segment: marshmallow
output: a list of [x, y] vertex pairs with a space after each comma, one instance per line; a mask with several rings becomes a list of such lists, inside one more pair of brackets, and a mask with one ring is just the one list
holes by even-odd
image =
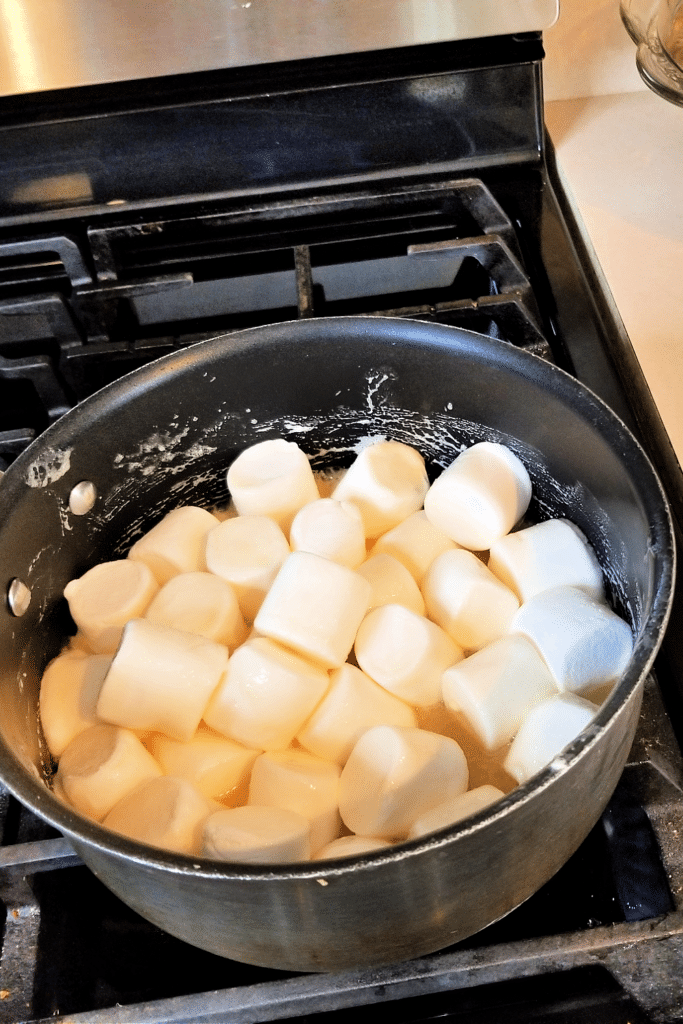
[[47, 667], [43, 675], [40, 688], [39, 709], [41, 725], [49, 751], [54, 758], [58, 759], [70, 741], [85, 729], [100, 723], [96, 713], [96, 706], [103, 680], [113, 659], [108, 655], [88, 655], [79, 651], [67, 651], [53, 659]]
[[282, 808], [247, 805], [218, 811], [209, 816], [204, 823], [204, 840], [202, 854], [207, 857], [229, 862], [270, 864], [310, 860], [309, 822], [305, 817], [293, 811]]
[[142, 561], [149, 567], [159, 584], [165, 583], [173, 576], [182, 572], [204, 571], [206, 567], [205, 554], [206, 538], [210, 530], [216, 527], [218, 519], [205, 509], [194, 506], [182, 506], [166, 514], [163, 519], [140, 538], [129, 551], [128, 558], [137, 561]]
[[415, 713], [409, 705], [380, 686], [354, 665], [347, 663], [331, 674], [329, 691], [296, 735], [297, 740], [305, 748], [317, 756], [344, 765], [361, 734], [372, 726], [383, 724], [405, 727], [415, 727], [417, 723]]
[[353, 645], [357, 630], [367, 609], [371, 591], [370, 583], [355, 571], [312, 553], [299, 551], [291, 554], [276, 577], [254, 621], [255, 628], [261, 634], [285, 645], [329, 669], [338, 667], [345, 662]]
[[441, 699], [441, 676], [446, 668], [462, 659], [463, 651], [438, 625], [398, 604], [387, 604], [373, 609], [363, 621], [356, 636], [355, 655], [360, 668], [381, 686], [409, 704], [426, 707]]
[[428, 519], [424, 510], [418, 510], [389, 531], [378, 538], [371, 550], [370, 555], [388, 554], [398, 559], [408, 570], [419, 585], [432, 562], [440, 554], [455, 547], [455, 543]]
[[237, 649], [230, 659], [224, 678], [209, 703], [204, 714], [205, 723], [218, 732], [247, 746], [264, 750], [275, 750], [287, 747], [303, 724], [323, 697], [329, 685], [328, 673], [320, 666], [312, 663], [266, 638], [256, 636]]
[[283, 808], [297, 812], [310, 822], [310, 849], [312, 855], [339, 835], [341, 824], [338, 807], [338, 797], [340, 769], [338, 765], [321, 759], [305, 751], [293, 750], [267, 752], [257, 757], [252, 770], [248, 804]]
[[471, 552], [461, 548], [446, 552], [435, 559], [423, 580], [422, 591], [428, 615], [437, 623], [464, 649], [477, 650], [506, 633], [519, 606], [518, 598]]
[[415, 580], [406, 567], [394, 556], [384, 553], [377, 553], [370, 556], [357, 570], [360, 575], [367, 579], [372, 588], [368, 610], [384, 604], [394, 603], [403, 605], [419, 615], [423, 615], [425, 610], [424, 600]]
[[459, 545], [475, 551], [487, 550], [496, 541], [509, 532], [525, 513], [530, 502], [532, 489], [529, 476], [523, 464], [511, 450], [503, 445], [490, 442], [480, 442], [465, 450], [436, 479], [425, 496], [424, 511], [431, 522]]
[[161, 768], [136, 735], [129, 730], [107, 725], [95, 725], [77, 735], [66, 747], [61, 756], [56, 778], [60, 788], [75, 809], [94, 820], [102, 821], [116, 803], [140, 783], [161, 775]]
[[163, 776], [141, 784], [119, 801], [104, 818], [103, 825], [111, 830], [137, 841], [187, 855], [198, 855], [201, 849], [204, 823], [214, 806], [186, 779]]
[[377, 538], [421, 507], [429, 485], [423, 457], [412, 447], [396, 441], [380, 441], [362, 449], [334, 490], [334, 500], [351, 502], [359, 508], [365, 525], [366, 536], [371, 539]]
[[421, 816], [413, 822], [408, 834], [408, 839], [415, 839], [449, 826], [476, 814], [504, 796], [503, 791], [492, 785], [483, 785], [466, 792], [438, 805]]
[[260, 751], [248, 748], [229, 739], [200, 728], [190, 741], [184, 742], [174, 740], [157, 733], [149, 741], [149, 748], [165, 774], [187, 779], [192, 782], [201, 793], [208, 798], [233, 805], [246, 796], [251, 769]]
[[249, 622], [253, 621], [274, 579], [290, 553], [289, 545], [283, 532], [276, 522], [264, 516], [241, 516], [224, 521], [209, 533], [206, 544], [206, 559], [208, 570], [230, 583], [234, 590], [243, 615]]
[[311, 552], [353, 569], [360, 565], [366, 557], [365, 533], [361, 516], [355, 505], [347, 502], [327, 498], [314, 501], [304, 506], [296, 515], [292, 523], [289, 536], [291, 549]]
[[544, 590], [563, 585], [580, 587], [598, 600], [604, 599], [603, 575], [597, 558], [580, 529], [566, 519], [551, 519], [512, 533], [495, 542], [491, 547], [488, 564], [489, 569], [516, 594], [522, 603]]
[[596, 600], [581, 589], [568, 586], [545, 590], [522, 605], [511, 621], [510, 631], [525, 636], [535, 645], [546, 662], [560, 690], [582, 693], [615, 681], [623, 674], [629, 662], [633, 648], [633, 636], [629, 625], [604, 603]]
[[97, 713], [103, 721], [133, 729], [158, 731], [178, 740], [189, 740], [196, 730], [205, 708], [227, 665], [228, 653], [225, 647], [203, 637], [140, 619], [133, 619], [125, 627], [119, 649], [103, 682], [97, 706]]
[[530, 711], [513, 741], [504, 763], [505, 768], [521, 785], [547, 765], [590, 724], [598, 709], [594, 704], [573, 694], [564, 693], [556, 695], [537, 705]]
[[246, 639], [247, 628], [234, 590], [228, 582], [215, 574], [207, 572], [182, 573], [172, 578], [159, 590], [146, 611], [145, 618], [151, 622], [202, 636], [233, 649]]
[[442, 679], [443, 698], [445, 705], [463, 713], [472, 729], [486, 749], [492, 751], [506, 743], [514, 736], [530, 708], [558, 691], [549, 669], [534, 646], [522, 636], [507, 636], [490, 644], [444, 672]]
[[317, 852], [312, 859], [316, 860], [329, 859], [344, 857], [357, 856], [393, 846], [390, 842], [374, 838], [354, 835], [347, 835], [335, 839]]
[[115, 652], [120, 641], [123, 628], [128, 619], [142, 616], [158, 590], [158, 584], [149, 567], [143, 562], [122, 559], [98, 564], [86, 572], [83, 576], [68, 583], [64, 591], [72, 617], [93, 652], [105, 654]]
[[391, 840], [405, 838], [415, 820], [427, 811], [448, 799], [465, 792], [468, 785], [468, 771], [466, 759], [459, 745], [452, 739], [418, 729], [401, 729], [389, 726], [377, 726], [364, 733], [355, 746], [341, 774], [339, 796], [340, 812], [344, 823], [351, 831], [361, 835]]
[[258, 443], [244, 450], [231, 465], [227, 472], [227, 485], [236, 508], [240, 516], [267, 516], [276, 521], [286, 535], [296, 513], [305, 505], [319, 498], [319, 493], [308, 458], [296, 443], [278, 439]]

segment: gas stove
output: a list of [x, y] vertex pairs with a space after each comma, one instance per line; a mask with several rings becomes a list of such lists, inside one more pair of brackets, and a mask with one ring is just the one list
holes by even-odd
[[[230, 17], [253, 46], [215, 49], [184, 49], [174, 63], [168, 25], [152, 78], [149, 64], [126, 65], [114, 46], [76, 80], [46, 73], [30, 87], [6, 78], [0, 109], [0, 454], [4, 469], [49, 423], [107, 383], [161, 355], [250, 326], [318, 316], [381, 315], [454, 324], [529, 350], [573, 373], [612, 407], [640, 439], [660, 473], [679, 533], [683, 510], [683, 478], [615, 307], [562, 183], [542, 118], [542, 32], [555, 14], [556, 3], [502, 5], [501, 23], [464, 3], [439, 4], [443, 20], [434, 28], [420, 4], [383, 3], [386, 32], [366, 20], [310, 36], [299, 27], [287, 45], [275, 46], [276, 4], [232, 4]], [[682, 1021], [683, 873], [678, 837], [683, 825], [683, 653], [680, 649], [681, 612], [676, 604], [661, 654], [646, 685], [640, 728], [620, 785], [599, 824], [560, 873], [514, 913], [458, 946], [406, 964], [332, 975], [294, 975], [227, 961], [185, 945], [139, 918], [99, 883], [62, 838], [5, 792], [1, 798], [0, 884], [6, 913], [0, 966], [0, 1021], [166, 1022], [339, 1021], [376, 1012], [379, 1003], [395, 1022], [431, 1020], [614, 1024]], [[102, 27], [103, 5], [96, 5], [90, 32]], [[410, 7], [413, 30], [394, 15]], [[207, 2], [202, 12], [210, 21], [218, 6]]]

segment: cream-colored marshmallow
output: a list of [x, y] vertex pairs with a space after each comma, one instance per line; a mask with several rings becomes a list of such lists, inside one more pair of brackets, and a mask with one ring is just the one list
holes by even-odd
[[504, 763], [506, 771], [521, 784], [525, 782], [547, 765], [590, 724], [598, 710], [596, 705], [574, 694], [563, 693], [554, 696], [534, 707], [528, 714], [513, 741]]
[[255, 637], [237, 649], [230, 659], [224, 678], [206, 708], [203, 720], [214, 730], [247, 746], [267, 750], [276, 750], [286, 748], [327, 691], [329, 680], [327, 671], [264, 637]]
[[292, 523], [289, 536], [291, 549], [311, 552], [354, 569], [366, 558], [366, 544], [363, 523], [360, 513], [356, 506], [348, 502], [335, 500], [331, 498], [322, 498], [306, 505], [297, 513]]
[[254, 804], [216, 811], [205, 820], [204, 829], [203, 855], [210, 858], [230, 862], [265, 864], [298, 862], [310, 859], [309, 821], [303, 816], [293, 811], [278, 807], [262, 807]]
[[291, 749], [286, 751], [274, 751], [263, 753], [256, 759], [252, 771], [249, 792], [249, 804], [284, 808], [299, 813], [310, 822], [310, 847], [312, 855], [339, 835], [341, 824], [338, 806], [340, 769], [337, 764], [319, 758], [305, 751]]
[[246, 639], [248, 630], [233, 587], [224, 579], [210, 572], [181, 573], [168, 581], [155, 596], [146, 611], [145, 618], [157, 624], [196, 634], [224, 645], [232, 650]]
[[254, 621], [255, 628], [261, 634], [285, 645], [329, 669], [338, 667], [345, 662], [353, 645], [357, 630], [367, 610], [371, 589], [367, 580], [351, 569], [312, 553], [299, 551], [291, 554], [276, 577]]
[[494, 786], [486, 784], [470, 790], [438, 805], [425, 813], [413, 822], [408, 834], [408, 839], [416, 839], [461, 821], [478, 813], [504, 796], [503, 791]]
[[102, 822], [104, 826], [136, 841], [186, 855], [198, 855], [201, 851], [204, 822], [213, 810], [214, 805], [187, 779], [163, 776], [141, 784], [121, 799], [111, 810]]
[[629, 662], [633, 648], [633, 636], [629, 625], [603, 602], [597, 601], [583, 590], [567, 586], [545, 590], [522, 605], [511, 621], [510, 631], [527, 637], [537, 648], [548, 665], [560, 690], [582, 693], [615, 681], [623, 674]]
[[471, 552], [461, 548], [446, 552], [436, 558], [423, 580], [422, 591], [428, 615], [437, 623], [465, 650], [477, 650], [506, 633], [519, 604], [517, 597]]
[[393, 844], [387, 841], [374, 838], [354, 835], [345, 835], [334, 840], [318, 851], [312, 859], [317, 860], [356, 856], [391, 847]]
[[67, 651], [53, 659], [46, 669], [41, 680], [39, 706], [41, 725], [49, 751], [54, 758], [58, 760], [70, 740], [91, 726], [101, 723], [96, 714], [96, 706], [103, 680], [110, 666], [112, 659], [110, 655], [87, 655], [80, 651]]
[[463, 651], [438, 625], [398, 604], [381, 605], [369, 612], [359, 628], [354, 649], [357, 662], [362, 670], [381, 686], [409, 704], [425, 708], [441, 700], [441, 677], [446, 668], [462, 659]]
[[120, 645], [102, 685], [97, 706], [97, 715], [106, 722], [132, 729], [157, 731], [176, 739], [188, 741], [195, 733], [210, 697], [217, 686], [228, 662], [227, 648], [203, 637], [157, 624], [144, 619], [133, 619], [125, 627]]
[[600, 601], [605, 596], [602, 572], [597, 558], [582, 531], [567, 519], [551, 519], [509, 534], [493, 544], [489, 554], [488, 567], [498, 578], [514, 591], [522, 603], [544, 590], [563, 585], [578, 586]]
[[404, 727], [415, 727], [417, 723], [415, 712], [409, 705], [379, 685], [353, 664], [347, 663], [331, 673], [329, 691], [299, 731], [296, 738], [301, 745], [317, 756], [344, 765], [361, 734], [373, 725], [386, 724]]
[[72, 617], [94, 653], [114, 653], [119, 643], [123, 627], [130, 619], [142, 616], [159, 589], [156, 579], [147, 564], [126, 559], [100, 563], [89, 570], [83, 576], [68, 583], [64, 591]]
[[226, 520], [209, 533], [206, 545], [206, 557], [208, 569], [231, 584], [235, 592], [243, 615], [250, 623], [254, 619], [278, 572], [290, 554], [290, 549], [286, 537], [277, 523], [265, 516], [245, 516]]
[[246, 747], [225, 737], [199, 728], [191, 740], [184, 742], [174, 740], [157, 733], [153, 735], [148, 745], [151, 752], [160, 765], [165, 774], [188, 779], [205, 797], [231, 805], [246, 797], [251, 769], [260, 751]]
[[468, 769], [465, 757], [459, 745], [453, 739], [419, 729], [401, 729], [390, 726], [377, 726], [364, 733], [355, 746], [342, 772], [340, 780], [340, 812], [344, 823], [351, 831], [361, 835], [391, 840], [405, 838], [415, 820], [435, 806], [466, 791], [468, 784]]
[[128, 558], [146, 563], [159, 583], [164, 584], [173, 576], [182, 572], [204, 571], [206, 567], [205, 554], [206, 539], [210, 530], [216, 527], [218, 519], [205, 509], [195, 506], [182, 506], [166, 514], [163, 519], [140, 538], [129, 551]]
[[129, 730], [107, 725], [95, 725], [77, 735], [67, 746], [61, 756], [56, 778], [64, 794], [75, 809], [94, 820], [102, 821], [116, 803], [140, 783], [161, 775], [161, 768], [136, 735]]
[[296, 513], [305, 505], [319, 498], [318, 489], [308, 458], [295, 442], [289, 442], [282, 439], [274, 439], [257, 443], [240, 453], [227, 471], [227, 485], [234, 503], [240, 515], [255, 516], [267, 516], [275, 520], [286, 535]]
[[363, 518], [366, 536], [371, 539], [379, 537], [421, 507], [429, 485], [423, 457], [412, 447], [397, 441], [381, 441], [363, 448], [338, 484], [333, 493], [334, 500], [351, 502], [358, 507]]
[[424, 510], [420, 509], [409, 516], [402, 522], [378, 538], [371, 550], [370, 555], [388, 554], [398, 559], [408, 570], [419, 586], [427, 570], [437, 556], [455, 547], [455, 543], [429, 520]]
[[513, 738], [529, 709], [557, 692], [556, 684], [545, 662], [533, 645], [522, 636], [506, 636], [492, 643], [445, 671], [442, 678], [443, 698], [446, 706], [465, 715], [470, 726], [487, 750], [495, 750]]
[[368, 580], [372, 588], [368, 610], [384, 604], [394, 603], [403, 605], [419, 615], [423, 615], [425, 610], [424, 600], [415, 580], [403, 563], [393, 556], [386, 553], [373, 554], [357, 568], [358, 573]]
[[525, 513], [530, 502], [532, 488], [529, 476], [521, 460], [506, 446], [490, 442], [480, 442], [463, 451], [436, 479], [425, 496], [424, 511], [431, 522], [459, 545], [475, 551], [488, 550], [494, 542], [509, 532]]

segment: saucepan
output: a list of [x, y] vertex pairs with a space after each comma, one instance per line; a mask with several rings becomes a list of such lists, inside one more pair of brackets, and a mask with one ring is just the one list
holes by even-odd
[[[603, 402], [561, 369], [512, 345], [452, 327], [394, 318], [352, 317], [302, 321], [255, 328], [198, 344], [139, 369], [90, 397], [52, 426], [11, 466], [0, 483], [0, 578], [8, 596], [0, 617], [0, 779], [20, 801], [67, 836], [86, 865], [116, 894], [145, 918], [189, 943], [239, 961], [294, 971], [327, 971], [397, 962], [447, 947], [507, 914], [542, 886], [576, 850], [600, 816], [618, 782], [635, 733], [644, 682], [665, 630], [672, 598], [675, 554], [670, 512], [660, 482], [639, 443]], [[73, 630], [62, 589], [97, 561], [123, 556], [137, 537], [173, 507], [187, 502], [212, 507], [227, 501], [226, 468], [247, 445], [278, 435], [299, 442], [317, 469], [348, 464], [367, 440], [386, 437], [412, 444], [423, 453], [433, 475], [478, 439], [503, 441], [526, 463], [534, 489], [532, 517], [567, 516], [583, 530], [599, 555], [611, 603], [632, 626], [636, 644], [628, 668], [585, 731], [537, 775], [470, 819], [420, 839], [356, 857], [276, 866], [228, 864], [169, 853], [125, 839], [70, 811], [50, 790], [52, 766], [39, 729], [37, 702], [40, 674]]]

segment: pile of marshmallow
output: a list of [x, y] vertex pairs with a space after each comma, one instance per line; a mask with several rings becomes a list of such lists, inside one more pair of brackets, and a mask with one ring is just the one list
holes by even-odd
[[397, 441], [369, 444], [325, 492], [299, 446], [280, 439], [259, 443], [241, 453], [227, 471], [231, 508], [224, 516], [193, 505], [176, 508], [140, 538], [124, 559], [100, 563], [64, 589], [77, 634], [46, 670], [41, 683], [40, 714], [44, 737], [56, 765], [54, 792], [78, 812], [127, 837], [176, 852], [234, 862], [277, 863], [355, 855], [428, 834], [477, 813], [505, 795], [487, 780], [471, 788], [468, 759], [453, 735], [419, 726], [423, 721], [463, 720], [479, 748], [500, 762], [512, 788], [542, 769], [591, 722], [600, 696], [622, 674], [632, 653], [632, 630], [607, 604], [600, 565], [581, 531], [564, 518], [522, 526], [533, 489], [522, 461], [506, 446], [482, 441], [464, 450], [430, 485], [420, 452]]

